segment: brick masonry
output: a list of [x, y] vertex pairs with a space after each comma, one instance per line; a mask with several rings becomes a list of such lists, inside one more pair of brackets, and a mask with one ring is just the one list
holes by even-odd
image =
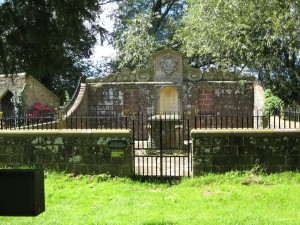
[[136, 114], [140, 111], [139, 98], [139, 89], [125, 89], [124, 92], [124, 114], [127, 115], [131, 115]]
[[199, 91], [198, 100], [199, 102], [198, 107], [198, 111], [203, 111], [201, 112], [211, 114], [215, 112], [214, 108], [214, 90], [210, 89], [200, 89]]

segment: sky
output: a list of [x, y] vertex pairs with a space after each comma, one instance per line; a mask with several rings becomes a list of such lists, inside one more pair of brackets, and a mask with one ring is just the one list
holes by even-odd
[[96, 45], [94, 49], [94, 53], [91, 58], [92, 59], [96, 61], [100, 59], [102, 57], [114, 56], [116, 53], [115, 49], [106, 42], [105, 42], [102, 47], [99, 43], [97, 44]]
[[[101, 43], [97, 43], [94, 49], [94, 55], [90, 58], [96, 61], [100, 59], [102, 57], [114, 56], [116, 53], [115, 49], [110, 45], [109, 45], [107, 41], [105, 41], [102, 47], [100, 44]], [[105, 28], [110, 32], [112, 32], [113, 25], [113, 21], [109, 18], [109, 16], [116, 5], [115, 3], [109, 3], [103, 8], [103, 12], [101, 15], [101, 26]]]

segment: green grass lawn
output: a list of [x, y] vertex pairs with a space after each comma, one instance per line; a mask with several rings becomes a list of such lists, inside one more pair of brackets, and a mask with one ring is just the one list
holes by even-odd
[[267, 175], [255, 175], [248, 172], [244, 173], [232, 172], [220, 175], [210, 174], [195, 178], [184, 179], [180, 181], [164, 183], [135, 181], [125, 178], [111, 178], [103, 176], [74, 176], [52, 172], [46, 172], [45, 186], [46, 206], [46, 211], [36, 217], [0, 217], [0, 224], [39, 224], [43, 225], [50, 224], [56, 225], [77, 224], [143, 224], [147, 225], [178, 224], [278, 224], [300, 224], [300, 173], [286, 173]]

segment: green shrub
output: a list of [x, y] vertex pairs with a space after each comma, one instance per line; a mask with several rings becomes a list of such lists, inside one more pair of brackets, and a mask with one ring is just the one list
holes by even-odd
[[263, 124], [263, 127], [266, 127], [268, 124], [268, 119], [270, 115], [275, 115], [281, 112], [283, 108], [284, 104], [283, 100], [282, 100], [278, 97], [273, 95], [271, 90], [269, 89], [267, 89], [264, 94], [265, 98], [265, 102], [263, 108], [263, 116], [262, 120]]

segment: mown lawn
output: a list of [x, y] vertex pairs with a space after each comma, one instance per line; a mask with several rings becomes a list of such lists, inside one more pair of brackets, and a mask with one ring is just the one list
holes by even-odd
[[56, 225], [77, 224], [143, 224], [147, 225], [178, 224], [278, 224], [300, 224], [300, 173], [285, 173], [268, 175], [236, 172], [232, 172], [220, 175], [214, 174], [209, 174], [199, 177], [164, 183], [135, 181], [125, 178], [111, 178], [102, 175], [86, 176], [74, 176], [62, 173], [46, 172], [45, 186], [46, 206], [46, 211], [36, 217], [0, 217], [0, 224], [39, 224], [43, 225], [50, 224]]

